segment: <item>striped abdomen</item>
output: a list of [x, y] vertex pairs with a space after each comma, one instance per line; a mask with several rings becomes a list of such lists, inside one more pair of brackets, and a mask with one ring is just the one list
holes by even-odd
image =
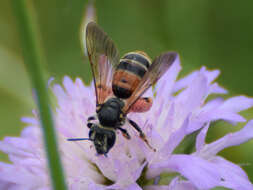
[[134, 51], [136, 52], [131, 52], [123, 56], [120, 60], [120, 62], [115, 72], [113, 77], [112, 88], [115, 96], [125, 99], [130, 97], [133, 92], [140, 82], [142, 78], [147, 71], [151, 63], [151, 61], [147, 54], [143, 52], [139, 51]]

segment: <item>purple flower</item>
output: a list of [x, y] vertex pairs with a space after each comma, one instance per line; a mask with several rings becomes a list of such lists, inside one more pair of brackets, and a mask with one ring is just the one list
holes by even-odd
[[[94, 86], [86, 87], [80, 79], [73, 81], [67, 76], [63, 81], [64, 88], [57, 84], [52, 86], [53, 91], [58, 101], [54, 116], [58, 134], [61, 156], [65, 171], [69, 189], [73, 190], [86, 189], [96, 190], [109, 189], [133, 190], [144, 189], [150, 190], [163, 189], [175, 190], [209, 189], [219, 186], [235, 189], [251, 190], [253, 186], [246, 174], [239, 166], [217, 155], [223, 149], [232, 146], [238, 145], [253, 138], [253, 120], [248, 122], [245, 127], [237, 132], [228, 134], [222, 138], [209, 144], [205, 144], [205, 137], [212, 121], [224, 120], [230, 123], [245, 122], [244, 118], [237, 113], [253, 106], [253, 99], [243, 96], [238, 96], [225, 100], [218, 98], [211, 100], [206, 100], [209, 95], [227, 93], [224, 89], [214, 82], [220, 71], [209, 71], [204, 67], [177, 81], [177, 76], [181, 67], [178, 59], [156, 86], [153, 106], [150, 111], [142, 114], [130, 113], [129, 117], [138, 123], [146, 134], [150, 144], [158, 150], [154, 153], [138, 136], [135, 130], [128, 126], [124, 126], [132, 136], [131, 140], [127, 140], [118, 132], [116, 143], [107, 156], [96, 156], [96, 151], [90, 141], [70, 142], [66, 138], [87, 137], [89, 130], [86, 126], [87, 118], [95, 113], [95, 103]], [[0, 144], [0, 150], [8, 154], [11, 164], [0, 162], [0, 189], [44, 190], [51, 189], [39, 122], [36, 112], [34, 112], [34, 116], [21, 119], [28, 125], [22, 132], [20, 137], [6, 137]], [[187, 137], [198, 130], [195, 146], [196, 151], [190, 154], [174, 153], [175, 148]], [[174, 178], [166, 185], [159, 185], [159, 179], [163, 173], [173, 174]], [[153, 96], [152, 89], [144, 95]]]

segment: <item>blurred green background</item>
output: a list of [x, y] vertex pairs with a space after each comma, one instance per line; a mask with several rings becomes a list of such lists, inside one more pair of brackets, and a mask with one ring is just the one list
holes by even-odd
[[[218, 82], [230, 92], [229, 96], [243, 94], [253, 97], [253, 53], [253, 11], [253, 1], [249, 0], [236, 1], [232, 0], [145, 0], [130, 0], [126, 1], [112, 0], [97, 0], [95, 4], [98, 22], [113, 39], [122, 54], [134, 50], [145, 50], [152, 58], [165, 50], [174, 50], [180, 52], [183, 69], [181, 76], [205, 65], [210, 69], [220, 69], [221, 73]], [[92, 78], [87, 58], [83, 56], [80, 46], [79, 32], [82, 19], [85, 13], [85, 7], [88, 2], [84, 0], [44, 0], [42, 1], [31, 1], [35, 7], [37, 18], [37, 24], [39, 28], [44, 52], [48, 61], [43, 65], [48, 77], [54, 76], [57, 81], [61, 81], [64, 75], [69, 75], [73, 78], [79, 76], [88, 84]], [[0, 5], [0, 121], [1, 126], [0, 137], [18, 135], [24, 126], [20, 121], [20, 116], [29, 116], [34, 107], [29, 80], [23, 62], [15, 20], [10, 0], [1, 0]], [[251, 141], [240, 146], [227, 149], [221, 153], [228, 159], [242, 166], [247, 172], [253, 182], [253, 157], [252, 148], [253, 142]], [[234, 127], [223, 122], [217, 122], [211, 129], [208, 135], [209, 141], [222, 137], [226, 132], [238, 130], [244, 123]], [[242, 113], [248, 119], [253, 118], [253, 108]], [[0, 160], [7, 160], [6, 155], [0, 154]]]

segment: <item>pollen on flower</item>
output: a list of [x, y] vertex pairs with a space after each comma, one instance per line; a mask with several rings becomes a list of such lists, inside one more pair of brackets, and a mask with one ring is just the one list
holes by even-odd
[[[247, 121], [238, 113], [253, 106], [253, 99], [245, 96], [236, 96], [223, 101], [222, 97], [207, 100], [208, 95], [225, 93], [227, 91], [214, 82], [220, 71], [209, 71], [204, 67], [177, 81], [177, 76], [182, 67], [177, 59], [168, 71], [157, 84], [155, 88], [156, 97], [151, 90], [144, 95], [153, 97], [153, 104], [149, 112], [129, 114], [129, 118], [134, 120], [142, 129], [146, 135], [149, 142], [157, 151], [153, 151], [139, 138], [139, 134], [126, 123], [123, 128], [128, 130], [131, 140], [124, 138], [121, 132], [117, 132], [115, 145], [106, 156], [96, 156], [96, 151], [92, 141], [81, 141], [71, 142], [66, 140], [70, 138], [88, 138], [90, 129], [86, 127], [88, 118], [96, 113], [94, 87], [84, 85], [81, 79], [72, 80], [68, 77], [64, 77], [63, 84], [49, 84], [57, 99], [58, 105], [53, 113], [56, 124], [61, 156], [66, 174], [69, 189], [75, 190], [82, 189], [155, 189], [211, 189], [218, 186], [234, 189], [253, 190], [253, 186], [241, 167], [217, 155], [222, 149], [232, 146], [238, 145], [253, 138], [253, 120], [248, 122], [241, 130], [225, 136], [209, 144], [205, 144], [205, 137], [212, 121], [223, 120], [234, 124]], [[36, 114], [32, 117], [26, 117], [21, 120], [27, 124], [19, 137], [6, 137], [0, 143], [0, 150], [9, 155], [10, 163], [0, 162], [0, 189], [51, 189], [51, 187], [41, 135], [40, 125]], [[180, 145], [183, 139], [196, 131], [200, 131], [196, 136], [195, 151], [190, 153], [182, 152], [174, 154], [175, 149]], [[161, 180], [171, 174], [172, 177], [167, 184], [159, 185]]]

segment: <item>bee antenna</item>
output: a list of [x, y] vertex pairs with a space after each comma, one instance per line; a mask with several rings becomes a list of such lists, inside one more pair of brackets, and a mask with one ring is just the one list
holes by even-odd
[[92, 139], [88, 138], [70, 138], [66, 140], [71, 141], [78, 141], [87, 140], [94, 141]]

